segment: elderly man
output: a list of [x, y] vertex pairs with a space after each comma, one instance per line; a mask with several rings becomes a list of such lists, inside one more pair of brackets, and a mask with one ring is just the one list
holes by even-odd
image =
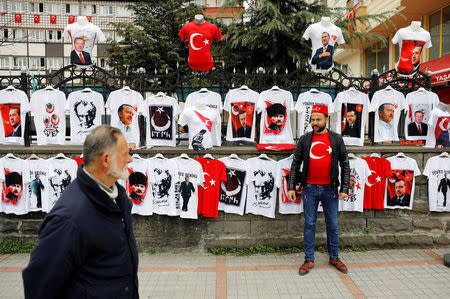
[[342, 132], [342, 136], [355, 137], [359, 138], [361, 134], [361, 131], [359, 127], [357, 121], [356, 123], [357, 117], [355, 110], [351, 110], [346, 113], [345, 117], [346, 121], [344, 130]]
[[22, 133], [21, 128], [21, 121], [20, 108], [18, 107], [11, 107], [9, 114], [10, 122], [11, 127], [13, 127], [13, 130], [9, 136], [14, 137], [19, 137], [23, 136], [20, 134]]
[[394, 184], [394, 190], [395, 194], [387, 204], [387, 205], [392, 206], [409, 206], [410, 204], [410, 196], [406, 191], [406, 182], [403, 180], [396, 180]]
[[[118, 114], [119, 120], [117, 124], [117, 126], [121, 131], [124, 135], [127, 140], [132, 140], [133, 138], [133, 133], [134, 133], [131, 126], [133, 121], [134, 114], [135, 114], [134, 110], [132, 106], [128, 104], [122, 104], [118, 109]], [[128, 146], [133, 149], [137, 147], [135, 143], [128, 143]]]
[[29, 264], [23, 272], [25, 298], [86, 298], [86, 296], [94, 298], [139, 298], [137, 273], [138, 255], [132, 227], [131, 210], [132, 206], [124, 188], [117, 183], [118, 179], [126, 180], [128, 176], [127, 164], [132, 161], [125, 138], [119, 129], [108, 126], [98, 126], [86, 137], [83, 150], [84, 162], [78, 169], [77, 177], [64, 192], [51, 211], [44, 219], [39, 230], [39, 243], [31, 255]]
[[83, 37], [76, 37], [74, 41], [74, 48], [71, 53], [71, 62], [72, 64], [83, 65], [88, 65], [92, 64], [90, 53], [83, 51], [85, 46], [85, 38]]
[[423, 124], [424, 111], [420, 110], [416, 110], [418, 111], [415, 111], [414, 116], [415, 121], [410, 123], [408, 126], [408, 135], [411, 136], [427, 136], [428, 129], [428, 125], [424, 123]]
[[379, 138], [385, 140], [391, 140], [391, 141], [395, 138], [395, 134], [393, 122], [395, 113], [395, 109], [393, 104], [389, 103], [386, 103], [379, 106], [378, 110], [378, 114], [379, 118], [376, 124], [376, 133]]
[[420, 58], [423, 47], [423, 45], [416, 45], [412, 53], [411, 62], [413, 66], [413, 68], [410, 73], [409, 75], [411, 75], [418, 71], [419, 71], [420, 65]]

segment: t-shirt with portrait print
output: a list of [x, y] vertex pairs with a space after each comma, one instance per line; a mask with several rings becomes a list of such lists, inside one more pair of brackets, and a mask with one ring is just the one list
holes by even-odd
[[423, 174], [428, 177], [428, 192], [429, 210], [439, 212], [450, 212], [450, 157], [440, 155], [429, 158], [426, 164], [424, 169]]
[[288, 197], [288, 193], [289, 189], [288, 184], [290, 175], [290, 170], [293, 160], [293, 156], [277, 161], [276, 181], [276, 185], [279, 190], [278, 196], [279, 208], [279, 214], [299, 214], [303, 212], [303, 203], [301, 199], [295, 199], [295, 201], [290, 201]]
[[143, 96], [138, 92], [127, 88], [121, 88], [123, 89], [116, 90], [110, 93], [105, 105], [111, 116], [111, 126], [119, 128], [124, 135], [128, 143], [133, 143], [137, 146], [139, 145], [140, 135], [138, 119], [138, 115], [142, 113]]
[[126, 189], [127, 194], [131, 201], [133, 205], [132, 210], [132, 214], [137, 214], [147, 216], [153, 214], [153, 203], [151, 187], [149, 179], [149, 174], [150, 168], [147, 160], [142, 158], [137, 155], [133, 155], [132, 160], [128, 165], [129, 176], [125, 183]]
[[2, 186], [2, 208], [4, 213], [9, 214], [23, 215], [28, 213], [30, 205], [29, 198], [26, 194], [29, 182], [30, 183], [28, 174], [29, 170], [28, 165], [28, 161], [12, 156], [5, 156], [0, 159], [3, 167], [1, 170], [3, 173], [0, 177], [4, 179]]
[[26, 191], [26, 195], [29, 199], [30, 204], [29, 209], [31, 211], [41, 211], [45, 202], [48, 202], [50, 191], [50, 187], [49, 178], [55, 175], [54, 169], [52, 168], [51, 163], [47, 160], [39, 158], [40, 159], [27, 159], [26, 162], [28, 165], [28, 179], [30, 182]]
[[312, 90], [299, 94], [295, 107], [295, 109], [298, 113], [298, 131], [297, 136], [300, 136], [313, 130], [310, 124], [312, 106], [316, 105], [323, 105], [328, 107], [328, 112], [329, 114], [333, 112], [332, 97], [327, 93], [322, 92], [315, 90]]
[[102, 116], [104, 113], [104, 104], [103, 97], [100, 93], [85, 89], [80, 91], [76, 91], [69, 94], [65, 109], [70, 113], [70, 134], [71, 142], [75, 144], [82, 144], [89, 133], [96, 127], [101, 125], [102, 121]]
[[213, 139], [213, 135], [212, 131], [214, 126], [220, 121], [220, 114], [216, 110], [206, 107], [203, 109], [189, 108], [185, 108], [181, 114], [179, 119], [178, 124], [182, 126], [188, 125], [189, 133], [189, 149], [198, 150], [203, 150], [212, 148], [214, 143]]
[[31, 111], [34, 117], [34, 122], [36, 130], [37, 140], [37, 145], [57, 144], [61, 145], [65, 143], [66, 127], [65, 107], [66, 103], [66, 97], [63, 91], [55, 89], [50, 89], [44, 88], [33, 93], [30, 100]]
[[7, 89], [0, 90], [0, 111], [2, 120], [0, 124], [0, 142], [4, 144], [15, 144], [24, 145], [24, 139], [25, 125], [26, 113], [30, 111], [29, 101], [26, 93], [21, 90], [15, 89]]
[[406, 99], [407, 104], [405, 110], [405, 114], [406, 114], [404, 127], [405, 131], [405, 138], [408, 140], [425, 140], [429, 130], [428, 122], [431, 116], [432, 110], [438, 105], [439, 101], [439, 97], [433, 92], [422, 89], [407, 94]]
[[443, 111], [437, 108], [434, 108], [431, 113], [431, 116], [428, 122], [428, 132], [425, 147], [432, 148], [450, 148], [450, 113], [447, 111]]
[[48, 200], [43, 199], [42, 207], [43, 212], [49, 212], [53, 207], [66, 189], [70, 184], [76, 178], [78, 166], [76, 162], [72, 159], [65, 157], [55, 157], [48, 159], [54, 172], [53, 175], [49, 175], [49, 193]]
[[350, 174], [349, 190], [347, 192], [348, 197], [344, 198], [345, 199], [339, 201], [339, 211], [352, 211], [363, 212], [364, 200], [364, 194], [367, 181], [368, 177], [371, 175], [371, 171], [367, 163], [364, 159], [358, 158], [349, 158]]
[[79, 65], [91, 65], [96, 63], [96, 59], [93, 55], [93, 50], [95, 43], [100, 42], [107, 42], [104, 34], [99, 27], [91, 23], [85, 25], [81, 25], [78, 23], [74, 23], [66, 26], [64, 30], [64, 35], [66, 39], [70, 40], [72, 47], [70, 56], [72, 64]]

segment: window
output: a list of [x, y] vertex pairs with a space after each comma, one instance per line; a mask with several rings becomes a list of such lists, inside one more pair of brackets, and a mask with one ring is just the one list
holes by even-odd
[[8, 29], [2, 29], [4, 30], [0, 30], [0, 40], [8, 40], [9, 36], [9, 34]]
[[64, 66], [71, 65], [71, 61], [70, 57], [65, 57], [64, 60]]
[[5, 1], [0, 1], [0, 12], [7, 12], [7, 2]]
[[45, 67], [45, 58], [41, 57], [31, 57], [30, 60], [30, 65], [31, 63], [30, 69], [37, 70], [41, 68]]
[[10, 58], [8, 57], [0, 57], [0, 68], [3, 69], [9, 69], [10, 67]]
[[90, 5], [82, 5], [82, 15], [84, 16], [88, 16], [92, 15], [92, 6]]
[[51, 57], [47, 58], [47, 69], [58, 69], [62, 68], [63, 64], [63, 58], [61, 57]]
[[111, 6], [105, 6], [101, 5], [103, 6], [99, 6], [99, 11], [101, 16], [112, 16], [113, 14], [113, 7]]
[[381, 73], [388, 70], [390, 66], [389, 61], [389, 51], [388, 47], [383, 48], [378, 44], [370, 47], [371, 48], [366, 49], [366, 76], [370, 76], [372, 70], [376, 69]]
[[[429, 60], [436, 59], [450, 53], [450, 6], [448, 6], [430, 16], [430, 29], [431, 41], [433, 46], [429, 50]], [[441, 28], [442, 30], [442, 37], [441, 34]], [[442, 18], [442, 23], [440, 22]]]
[[50, 14], [60, 14], [61, 12], [61, 5], [59, 4], [47, 4], [47, 12]]
[[232, 24], [233, 20], [233, 18], [217, 18], [217, 20], [216, 18], [217, 22], [224, 24], [224, 25], [228, 25]]
[[120, 17], [131, 17], [132, 15], [132, 11], [130, 10], [125, 6], [118, 6], [116, 7], [117, 11], [117, 16]]
[[27, 33], [26, 29], [14, 29], [13, 32], [13, 39], [16, 41], [25, 41], [27, 37]]
[[39, 13], [43, 13], [44, 11], [44, 4], [42, 3], [30, 3], [30, 7], [31, 13], [35, 13], [33, 14]]
[[114, 38], [114, 33], [111, 31], [105, 31], [103, 32], [107, 41], [109, 40], [113, 40]]
[[193, 0], [192, 2], [197, 5], [200, 6], [206, 6], [206, 4], [207, 0]]
[[49, 30], [48, 33], [48, 42], [61, 42], [62, 36], [62, 31], [58, 30]]
[[66, 8], [65, 11], [67, 14], [74, 15], [78, 15], [79, 13], [78, 5], [76, 4], [66, 4]]
[[27, 68], [27, 57], [14, 57], [13, 59], [14, 65], [14, 69], [19, 69], [19, 70], [23, 68]]
[[11, 5], [11, 9], [13, 13], [22, 13], [26, 12], [26, 3], [22, 2], [12, 2]]
[[43, 30], [29, 30], [29, 41], [32, 42], [41, 42], [45, 41], [45, 37], [44, 32]]

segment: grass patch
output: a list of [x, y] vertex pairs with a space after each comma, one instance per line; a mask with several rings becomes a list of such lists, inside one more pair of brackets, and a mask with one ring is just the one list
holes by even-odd
[[364, 234], [370, 234], [371, 232], [371, 228], [369, 227], [365, 227], [363, 231]]
[[17, 237], [4, 237], [0, 242], [0, 254], [6, 254], [27, 253], [31, 253], [34, 249], [36, 247], [37, 243], [26, 242], [25, 240]]
[[158, 253], [157, 252], [157, 250], [152, 248], [151, 248], [146, 251], [149, 255], [151, 255]]
[[276, 247], [260, 245], [256, 245], [258, 246], [254, 246], [246, 248], [239, 248], [235, 247], [231, 248], [225, 248], [221, 246], [210, 248], [207, 250], [211, 253], [215, 255], [228, 255], [243, 256], [247, 256], [259, 254], [265, 255], [266, 254], [289, 254], [303, 252], [299, 247]]
[[366, 252], [369, 250], [365, 247], [358, 247], [354, 245], [353, 245], [349, 247], [340, 248], [339, 251], [344, 252]]

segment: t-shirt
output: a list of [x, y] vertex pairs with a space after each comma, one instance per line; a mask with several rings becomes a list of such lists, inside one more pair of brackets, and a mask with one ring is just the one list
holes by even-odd
[[415, 182], [415, 176], [421, 175], [416, 160], [409, 157], [394, 156], [387, 159], [391, 164], [392, 172], [387, 181], [387, 188], [385, 196], [385, 208], [394, 209], [394, 208], [405, 209], [412, 209], [414, 196]]
[[66, 26], [64, 32], [65, 38], [70, 40], [72, 45], [71, 58], [71, 64], [82, 65], [88, 65], [95, 64], [96, 60], [93, 54], [93, 49], [96, 42], [106, 42], [106, 39], [103, 33], [99, 27], [91, 23], [85, 25], [81, 25], [78, 23], [73, 23]]
[[279, 190], [278, 196], [279, 208], [279, 214], [299, 214], [303, 212], [303, 203], [301, 199], [297, 199], [293, 202], [288, 199], [288, 192], [289, 190], [288, 183], [290, 175], [290, 170], [293, 159], [293, 156], [277, 161], [276, 181], [276, 185]]
[[160, 96], [156, 95], [148, 98], [143, 102], [142, 112], [147, 121], [146, 132], [146, 146], [176, 146], [176, 121], [180, 112], [180, 108], [176, 99], [168, 96]]
[[173, 216], [180, 215], [177, 211], [175, 195], [175, 187], [178, 180], [178, 170], [176, 162], [172, 159], [153, 157], [147, 160], [149, 165], [149, 179], [152, 190], [153, 200], [153, 213], [156, 214]]
[[248, 187], [247, 196], [246, 213], [252, 213], [250, 214], [260, 215], [271, 218], [275, 218], [275, 212], [277, 189], [276, 191], [275, 181], [277, 166], [277, 162], [272, 160], [268, 160], [257, 157], [247, 159], [248, 175], [247, 183]]
[[78, 157], [73, 159], [77, 164], [78, 166], [82, 164], [84, 162], [84, 158], [81, 156]]
[[380, 157], [381, 158], [367, 156], [363, 158], [367, 163], [370, 170], [370, 174], [367, 179], [365, 188], [364, 193], [364, 209], [384, 209], [384, 199], [386, 187], [386, 179], [390, 176], [392, 172], [390, 163], [387, 159]]
[[[105, 107], [109, 110], [111, 117], [111, 126], [119, 128], [124, 135], [128, 143], [133, 143], [137, 146], [139, 145], [140, 135], [138, 119], [138, 114], [142, 114], [142, 110], [143, 97], [139, 92], [129, 89], [119, 89], [111, 92], [105, 105]], [[122, 109], [122, 113], [118, 111]], [[123, 106], [128, 105], [130, 106]]]
[[363, 212], [364, 194], [367, 179], [370, 175], [371, 171], [366, 161], [360, 158], [349, 159], [350, 171], [350, 181], [348, 195], [349, 196], [339, 202], [339, 211], [354, 211]]
[[356, 90], [346, 90], [338, 94], [334, 102], [334, 112], [338, 113], [336, 120], [336, 132], [342, 134], [345, 145], [363, 146], [364, 140], [365, 125], [370, 104], [369, 98], [366, 94]]
[[[0, 161], [0, 182], [2, 185], [5, 179], [5, 174], [1, 158]], [[3, 201], [0, 201], [0, 212], [3, 212]]]
[[266, 90], [261, 93], [258, 100], [257, 108], [257, 112], [261, 113], [260, 128], [260, 137], [259, 144], [293, 144], [293, 136], [291, 126], [290, 116], [293, 112], [293, 95], [288, 91], [277, 88], [271, 88], [273, 89]]
[[450, 115], [447, 111], [443, 111], [437, 108], [432, 110], [430, 120], [429, 118], [428, 125], [429, 129], [427, 135], [426, 143], [425, 147], [434, 148], [450, 148]]
[[246, 200], [247, 188], [247, 165], [246, 161], [239, 159], [227, 157], [218, 159], [225, 163], [227, 179], [225, 183], [221, 182], [221, 187], [219, 203], [219, 207], [218, 209], [227, 213], [231, 213], [241, 215], [243, 215]]
[[333, 111], [332, 99], [330, 95], [326, 93], [317, 91], [307, 91], [299, 95], [294, 109], [298, 112], [298, 137], [313, 130], [310, 124], [312, 106], [316, 105], [324, 105], [328, 107], [328, 112], [330, 115]]
[[306, 183], [311, 184], [316, 184], [323, 185], [332, 184], [331, 177], [331, 164], [332, 150], [329, 132], [323, 134], [319, 134], [313, 133], [312, 143], [311, 146], [309, 156], [308, 175], [307, 173]]
[[258, 102], [259, 94], [251, 89], [237, 88], [229, 91], [226, 96], [224, 105], [224, 109], [229, 112], [226, 140], [229, 141], [248, 141], [253, 142], [255, 139], [256, 115], [256, 106]]
[[201, 90], [196, 92], [191, 93], [187, 96], [185, 104], [183, 109], [190, 108], [196, 109], [197, 102], [202, 102], [208, 107], [216, 111], [219, 115], [218, 121], [215, 124], [212, 129], [213, 145], [217, 146], [221, 146], [221, 120], [220, 115], [223, 109], [221, 97], [219, 93], [210, 91], [205, 91]]
[[0, 142], [3, 144], [17, 144], [24, 145], [24, 139], [25, 125], [26, 113], [30, 111], [30, 108], [28, 98], [25, 92], [17, 89], [5, 89], [0, 91], [0, 111], [2, 120], [0, 126]]
[[43, 201], [43, 205], [42, 210], [48, 213], [53, 207], [62, 194], [69, 185], [76, 177], [78, 167], [76, 162], [72, 159], [68, 158], [61, 158], [56, 157], [48, 159], [53, 169], [54, 174], [50, 176], [49, 181], [50, 186], [49, 191], [49, 196], [47, 201]]
[[409, 25], [408, 27], [402, 28], [398, 30], [392, 39], [392, 44], [399, 44], [399, 52], [400, 54], [398, 62], [396, 64], [396, 69], [399, 74], [406, 75], [412, 75], [420, 69], [421, 55], [423, 52], [423, 48], [430, 48], [432, 45], [430, 35], [430, 33], [422, 28], [415, 32]]
[[204, 181], [203, 186], [199, 186], [199, 191], [198, 214], [207, 217], [211, 217], [218, 218], [218, 206], [221, 188], [220, 187], [222, 183], [226, 183], [227, 179], [227, 175], [225, 165], [223, 162], [217, 159], [210, 159], [202, 157], [194, 159], [201, 164], [203, 170], [204, 176]]
[[189, 131], [189, 149], [199, 150], [210, 149], [213, 145], [213, 141], [212, 130], [216, 123], [220, 121], [220, 114], [217, 113], [217, 111], [207, 107], [205, 109], [199, 110], [192, 108], [188, 108], [184, 110], [181, 114], [179, 119], [178, 124], [182, 126], [188, 125]]
[[373, 96], [369, 112], [375, 112], [375, 127], [374, 140], [375, 142], [392, 141], [398, 141], [399, 139], [397, 129], [402, 110], [406, 108], [406, 103], [405, 98], [402, 93], [393, 89], [384, 89], [376, 92]]
[[[309, 62], [314, 72], [325, 73], [332, 69], [334, 65], [333, 60], [333, 55], [338, 44], [339, 45], [345, 43], [342, 33], [341, 29], [332, 23], [328, 26], [324, 26], [322, 22], [320, 22], [309, 25], [302, 37], [307, 40], [311, 39], [311, 58]], [[326, 36], [327, 43], [324, 45], [322, 41], [322, 35]], [[327, 56], [321, 57], [320, 55], [327, 52], [330, 54]]]
[[84, 90], [76, 91], [69, 94], [66, 104], [66, 109], [70, 114], [70, 126], [71, 142], [74, 143], [79, 144], [83, 143], [86, 137], [93, 129], [101, 124], [101, 117], [104, 112], [104, 106], [103, 97], [99, 92]]
[[0, 159], [3, 166], [2, 173], [0, 176], [4, 180], [2, 186], [2, 208], [4, 213], [11, 214], [22, 215], [28, 213], [30, 206], [29, 197], [25, 195], [30, 182], [28, 174], [29, 170], [27, 161], [16, 157], [10, 157], [6, 156]]
[[54, 171], [49, 161], [42, 159], [29, 159], [25, 161], [28, 165], [28, 179], [30, 183], [26, 191], [26, 195], [29, 199], [30, 204], [29, 209], [31, 211], [38, 211], [42, 210], [44, 202], [48, 202], [50, 188], [49, 179], [52, 176], [54, 176]]
[[199, 162], [189, 158], [176, 157], [172, 159], [176, 162], [178, 170], [178, 177], [176, 185], [175, 197], [177, 210], [181, 218], [198, 219], [198, 188], [204, 184], [204, 176], [201, 164]]
[[152, 210], [153, 202], [152, 197], [152, 193], [150, 189], [149, 174], [149, 166], [148, 161], [138, 156], [133, 155], [133, 160], [128, 165], [129, 176], [126, 182], [126, 188], [127, 194], [131, 201], [133, 205], [131, 213], [138, 214], [146, 216], [152, 215], [153, 211]]
[[65, 113], [66, 97], [62, 91], [55, 89], [46, 89], [44, 88], [33, 93], [30, 100], [31, 111], [34, 116], [34, 122], [36, 130], [37, 140], [37, 145], [57, 144], [61, 145], [65, 143], [66, 123]]
[[439, 97], [434, 93], [429, 91], [423, 90], [419, 90], [407, 94], [406, 99], [407, 105], [405, 110], [406, 114], [404, 128], [406, 140], [425, 140], [428, 133], [428, 122], [430, 118], [432, 110], [438, 105], [439, 101]]
[[423, 174], [428, 177], [428, 189], [429, 207], [430, 211], [434, 211], [441, 212], [445, 211], [450, 212], [450, 157], [436, 156], [429, 159], [426, 164]]
[[188, 63], [191, 68], [198, 71], [207, 71], [213, 68], [213, 60], [210, 53], [210, 50], [213, 40], [219, 40], [223, 37], [217, 26], [206, 21], [202, 24], [198, 24], [194, 21], [186, 24], [180, 29], [179, 36], [183, 41], [189, 40], [189, 54]]

